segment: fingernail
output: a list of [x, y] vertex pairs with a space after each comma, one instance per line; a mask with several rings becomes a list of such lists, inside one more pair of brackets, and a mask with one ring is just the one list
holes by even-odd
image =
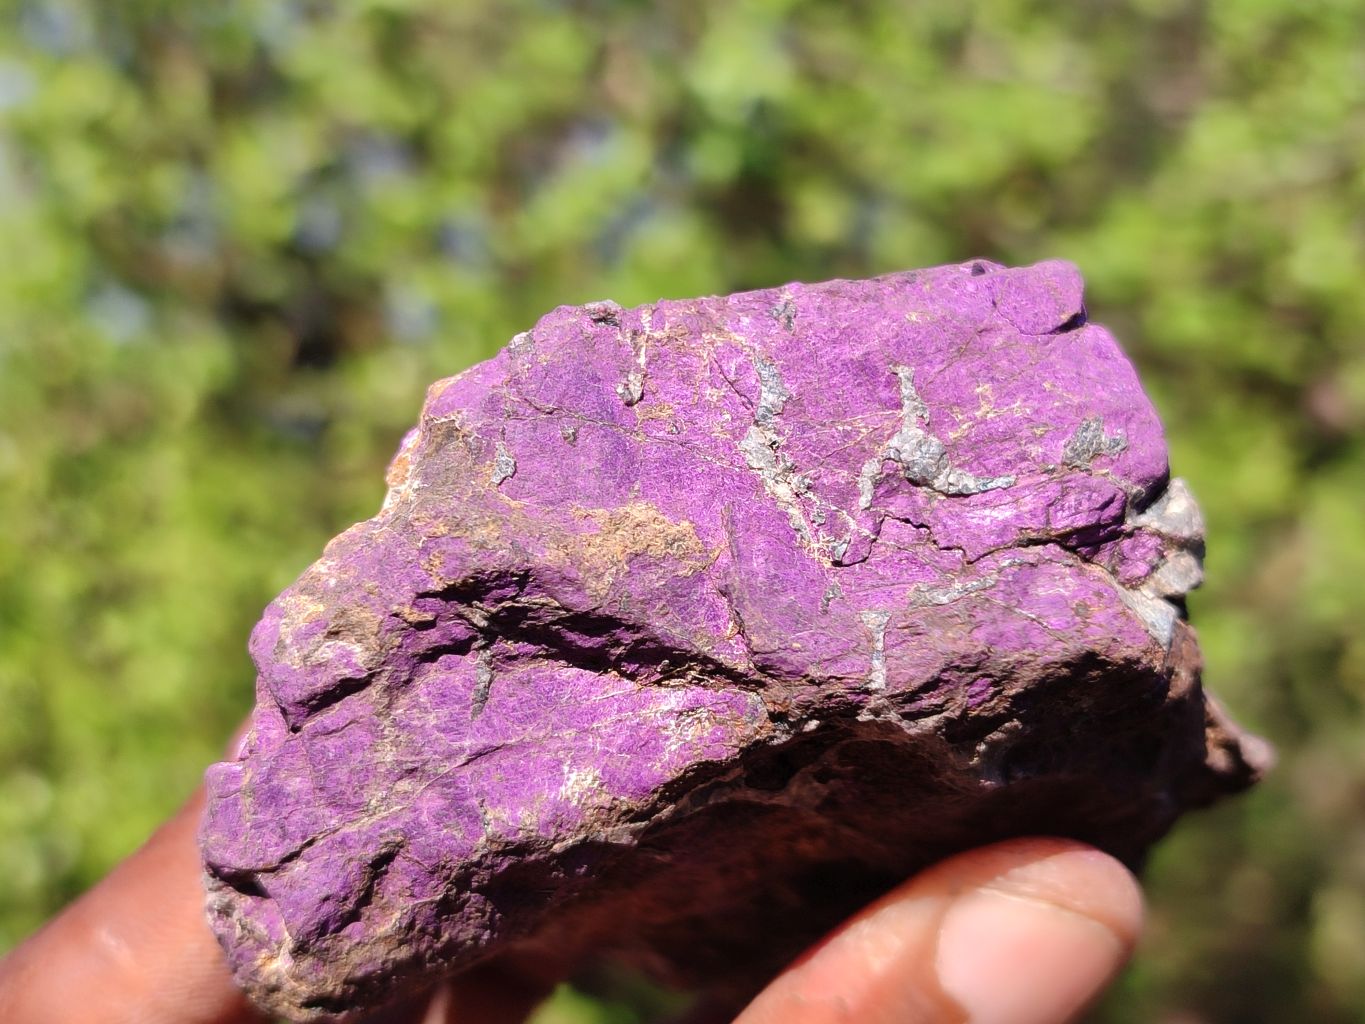
[[[1061, 1024], [1081, 1011], [1126, 961], [1140, 917], [1140, 897], [1128, 877], [1115, 878], [1122, 869], [1114, 862], [1093, 851], [1064, 852], [1019, 867], [957, 897], [947, 909], [940, 928], [935, 964], [942, 991], [963, 1010], [967, 1024]], [[1095, 902], [1086, 895], [1105, 885], [1119, 897]], [[1087, 886], [1085, 876], [1108, 875], [1107, 879]]]

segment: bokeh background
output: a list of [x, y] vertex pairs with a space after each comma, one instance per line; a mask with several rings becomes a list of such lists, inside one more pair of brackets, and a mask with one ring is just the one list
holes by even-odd
[[[1093, 1019], [1110, 1022], [1365, 1021], [1365, 7], [1361, 0], [987, 0], [665, 0], [236, 0], [0, 0], [0, 951], [10, 946], [132, 848], [186, 794], [248, 706], [252, 676], [243, 641], [260, 609], [342, 528], [378, 508], [383, 467], [431, 381], [487, 356], [552, 306], [610, 297], [624, 304], [985, 257], [1017, 263], [1064, 255], [1084, 268], [1090, 312], [1124, 339], [1169, 427], [1175, 467], [1201, 496], [1210, 526], [1209, 584], [1189, 602], [1208, 654], [1207, 679], [1243, 721], [1276, 741], [1282, 764], [1258, 793], [1182, 823], [1150, 866], [1154, 926], [1136, 967]], [[545, 1021], [632, 1022], [640, 1006], [563, 992]]]

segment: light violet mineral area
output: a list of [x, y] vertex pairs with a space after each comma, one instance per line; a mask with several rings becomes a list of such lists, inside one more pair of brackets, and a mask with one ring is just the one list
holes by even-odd
[[391, 467], [383, 510], [345, 532], [267, 609], [250, 642], [259, 677], [252, 723], [234, 759], [211, 767], [201, 836], [211, 920], [240, 983], [264, 1008], [298, 1021], [340, 1021], [501, 952], [523, 950], [569, 965], [608, 959], [736, 1003], [842, 916], [928, 862], [970, 845], [1019, 834], [1056, 833], [1093, 842], [1135, 865], [1181, 812], [1250, 785], [1268, 761], [1265, 744], [1240, 732], [1201, 691], [1199, 650], [1182, 599], [1201, 580], [1202, 519], [1186, 485], [1170, 476], [1161, 425], [1112, 335], [1087, 320], [1078, 271], [1062, 261], [1015, 269], [979, 261], [858, 281], [836, 281], [624, 309], [608, 301], [554, 310], [490, 360], [434, 385]]

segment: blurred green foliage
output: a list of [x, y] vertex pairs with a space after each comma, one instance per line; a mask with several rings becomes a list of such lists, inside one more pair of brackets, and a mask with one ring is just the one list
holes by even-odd
[[[124, 854], [189, 790], [248, 705], [252, 674], [243, 641], [259, 609], [341, 528], [378, 507], [385, 462], [430, 381], [484, 357], [555, 304], [611, 297], [624, 304], [989, 256], [1013, 263], [1066, 255], [1086, 271], [1091, 312], [1125, 340], [1169, 424], [1175, 466], [1202, 498], [1210, 525], [1209, 585], [1190, 602], [1209, 657], [1207, 679], [1243, 720], [1277, 741], [1282, 766], [1257, 794], [1183, 824], [1155, 858], [1150, 876], [1155, 923], [1137, 967], [1096, 1018], [1109, 1022], [1360, 1021], [1365, 1013], [1365, 537], [1365, 3], [1360, 0], [1088, 0], [1084, 3], [857, 0], [449, 0], [26, 0], [0, 0], [0, 638], [0, 945], [9, 946]], [[636, 1019], [570, 993], [545, 1018], [579, 1022]]]

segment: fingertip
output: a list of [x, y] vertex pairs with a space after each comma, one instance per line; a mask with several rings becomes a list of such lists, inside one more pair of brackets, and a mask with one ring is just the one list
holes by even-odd
[[1096, 848], [1074, 840], [1043, 837], [1029, 837], [1009, 840], [962, 853], [934, 866], [896, 892], [915, 886], [920, 894], [940, 888], [947, 897], [965, 890], [986, 889], [1051, 905], [1093, 920], [1109, 929], [1126, 950], [1135, 945], [1142, 931], [1146, 905], [1138, 880], [1119, 860]]
[[1142, 895], [1133, 876], [1117, 860], [1089, 847], [1056, 841], [1021, 841], [990, 850], [980, 865], [968, 864], [968, 874], [979, 871], [987, 876], [951, 899], [940, 926], [935, 958], [935, 974], [945, 996], [963, 1010], [963, 1020], [976, 1024], [1050, 1024], [1070, 1020], [1090, 1003], [1126, 962], [1142, 926]]
[[851, 919], [793, 965], [746, 1009], [738, 1024], [819, 1024], [856, 1019], [865, 1024], [908, 1020], [962, 1024], [1059, 1024], [1078, 1014], [1125, 963], [1142, 928], [1142, 893], [1130, 872], [1111, 856], [1072, 840], [1013, 839], [951, 857], [916, 876]]

